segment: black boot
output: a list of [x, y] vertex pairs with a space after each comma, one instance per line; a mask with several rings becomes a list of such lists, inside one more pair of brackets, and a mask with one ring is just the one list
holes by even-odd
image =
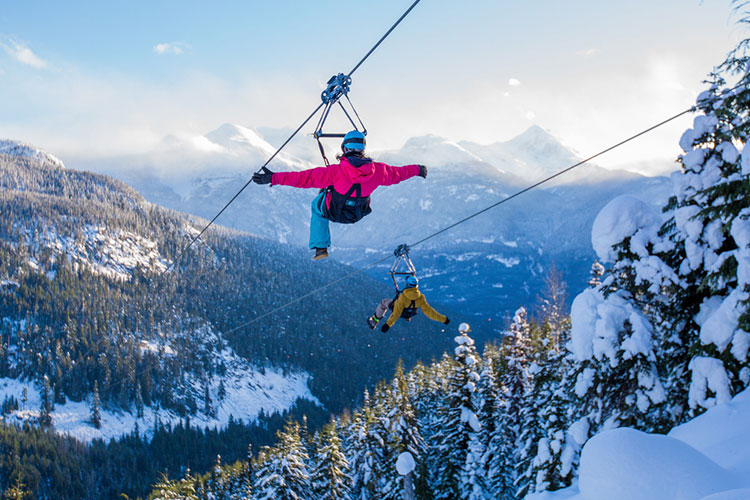
[[323, 259], [328, 257], [328, 253], [327, 248], [317, 248], [316, 246], [315, 251], [315, 255], [313, 256], [313, 260], [318, 260]]

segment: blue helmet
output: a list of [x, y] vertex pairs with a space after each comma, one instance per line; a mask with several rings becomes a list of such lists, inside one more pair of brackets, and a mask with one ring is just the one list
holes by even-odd
[[415, 276], [411, 275], [410, 275], [406, 277], [405, 282], [407, 288], [416, 287], [418, 286], [418, 280]]
[[343, 152], [354, 151], [365, 151], [366, 141], [364, 133], [357, 130], [354, 130], [347, 133], [344, 138], [342, 142], [341, 147]]

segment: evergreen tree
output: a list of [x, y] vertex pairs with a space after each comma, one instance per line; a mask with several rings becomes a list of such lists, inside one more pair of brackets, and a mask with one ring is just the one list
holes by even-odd
[[436, 471], [433, 477], [435, 498], [440, 499], [474, 498], [475, 490], [484, 488], [483, 480], [479, 472], [483, 450], [479, 447], [478, 434], [482, 427], [477, 417], [474, 396], [479, 376], [475, 370], [479, 367], [473, 340], [465, 334], [456, 337], [455, 360], [453, 364], [447, 393], [442, 406], [439, 410], [438, 423], [439, 430], [434, 437], [435, 442], [434, 451]]
[[283, 429], [277, 433], [278, 442], [276, 447], [264, 449], [265, 460], [258, 469], [254, 489], [258, 500], [310, 500], [311, 483], [306, 463], [309, 458], [300, 437], [300, 427], [298, 423], [288, 420]]
[[485, 465], [490, 482], [489, 487], [499, 499], [514, 499], [516, 490], [515, 483], [516, 478], [515, 467], [521, 431], [521, 411], [525, 404], [524, 397], [527, 393], [529, 382], [528, 370], [531, 335], [531, 329], [525, 308], [519, 308], [514, 315], [513, 320], [499, 350], [499, 361], [496, 367], [496, 377], [499, 389], [500, 404], [497, 418], [500, 423], [489, 439], [488, 461]]
[[136, 385], [136, 394], [135, 398], [136, 418], [140, 419], [144, 418], [144, 403], [142, 395], [142, 389], [139, 381]]
[[2, 500], [25, 500], [30, 496], [19, 476], [16, 480], [13, 486], [4, 491], [2, 495]]
[[425, 443], [421, 435], [415, 409], [412, 400], [412, 390], [403, 369], [403, 364], [400, 360], [397, 366], [391, 386], [391, 408], [387, 418], [390, 424], [388, 446], [390, 459], [384, 475], [387, 481], [384, 492], [384, 498], [402, 499], [414, 494], [415, 472], [413, 471], [408, 474], [408, 478], [396, 472], [396, 462], [401, 453], [409, 453], [416, 464], [420, 463], [425, 453]]
[[93, 426], [98, 429], [101, 428], [102, 422], [100, 407], [100, 403], [98, 386], [98, 382], [95, 381], [92, 399], [92, 403], [90, 417], [90, 421]]
[[52, 405], [49, 381], [45, 375], [44, 380], [43, 391], [41, 397], [41, 404], [39, 422], [42, 427], [52, 427], [52, 418], [51, 413], [52, 409]]
[[319, 438], [319, 445], [314, 462], [316, 464], [311, 476], [312, 490], [316, 499], [325, 500], [341, 500], [348, 499], [351, 480], [348, 474], [348, 462], [341, 449], [341, 443], [337, 429], [336, 421], [332, 420], [329, 424], [324, 427]]
[[351, 442], [349, 448], [352, 482], [351, 495], [354, 500], [367, 500], [380, 498], [379, 481], [383, 474], [387, 437], [379, 432], [380, 428], [376, 424], [377, 420], [370, 402], [369, 393], [365, 389], [363, 406], [355, 413], [352, 421]]

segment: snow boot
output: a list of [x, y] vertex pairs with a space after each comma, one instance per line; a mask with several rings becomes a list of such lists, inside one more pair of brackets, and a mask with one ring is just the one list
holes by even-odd
[[374, 315], [367, 318], [367, 323], [370, 329], [375, 330], [380, 319]]
[[323, 259], [328, 257], [328, 253], [327, 248], [317, 248], [316, 246], [315, 251], [315, 255], [313, 256], [313, 260], [318, 260]]

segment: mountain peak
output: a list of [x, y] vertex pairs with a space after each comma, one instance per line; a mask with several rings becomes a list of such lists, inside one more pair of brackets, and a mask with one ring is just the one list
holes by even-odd
[[549, 132], [549, 131], [538, 125], [533, 125], [506, 143], [510, 145], [516, 145], [525, 149], [526, 149], [530, 146], [541, 147], [553, 146], [565, 149], [564, 148], [558, 139]]
[[220, 145], [230, 151], [245, 150], [249, 148], [257, 149], [269, 155], [274, 152], [274, 148], [258, 133], [253, 129], [239, 125], [230, 123], [226, 123], [204, 136], [212, 142]]
[[0, 139], [0, 154], [2, 154], [31, 160], [45, 166], [57, 168], [65, 168], [61, 160], [54, 156], [30, 145], [16, 141]]

